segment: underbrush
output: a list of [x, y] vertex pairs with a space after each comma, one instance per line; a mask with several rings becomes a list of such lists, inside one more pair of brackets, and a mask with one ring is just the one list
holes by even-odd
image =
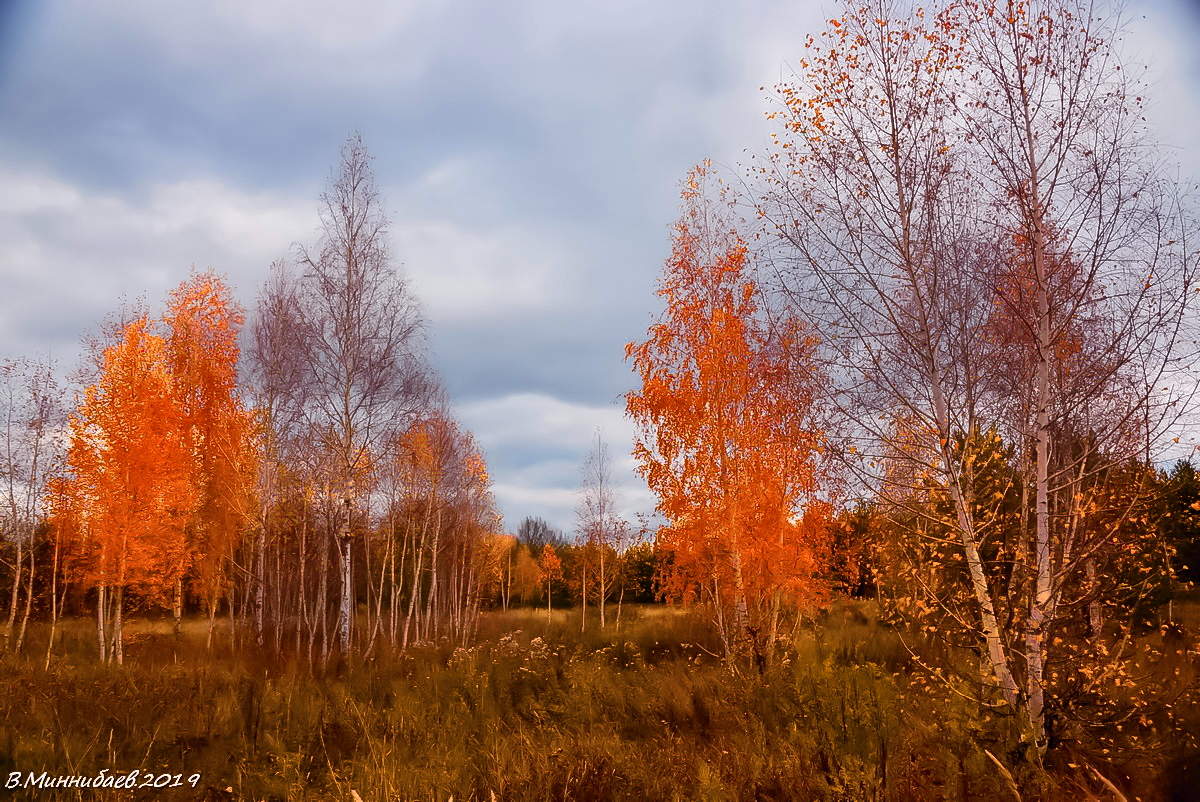
[[[465, 649], [443, 643], [315, 674], [304, 667], [208, 653], [152, 630], [137, 638], [124, 669], [95, 665], [80, 633], [66, 636], [66, 654], [44, 671], [39, 659], [6, 658], [0, 666], [0, 777], [12, 771], [94, 775], [99, 769], [201, 773], [198, 789], [174, 792], [182, 799], [349, 799], [353, 788], [363, 799], [496, 800], [618, 799], [905, 800], [1013, 798], [1004, 778], [984, 750], [1003, 756], [1013, 744], [1002, 719], [984, 720], [966, 701], [933, 697], [912, 683], [907, 654], [893, 632], [860, 607], [843, 607], [798, 632], [795, 648], [764, 676], [736, 676], [715, 659], [716, 645], [700, 620], [667, 607], [625, 609], [621, 629], [578, 631], [578, 614], [525, 610], [489, 615], [477, 645]], [[1081, 798], [1076, 782], [1050, 781], [1048, 797]]]

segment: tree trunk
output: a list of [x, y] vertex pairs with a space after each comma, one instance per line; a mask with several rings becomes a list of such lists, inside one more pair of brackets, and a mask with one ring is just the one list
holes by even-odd
[[[1046, 626], [1051, 603], [1052, 588], [1050, 544], [1049, 475], [1051, 451], [1050, 412], [1050, 365], [1053, 355], [1048, 279], [1040, 214], [1036, 210], [1033, 229], [1033, 254], [1038, 296], [1038, 332], [1036, 394], [1037, 406], [1035, 429], [1035, 585], [1025, 637], [1025, 654], [1027, 666], [1027, 698], [1029, 725], [1039, 752], [1044, 748], [1045, 739], [1043, 682]], [[1031, 183], [1036, 189], [1037, 173], [1033, 167]]]
[[256, 643], [259, 648], [263, 647], [265, 643], [264, 637], [266, 589], [266, 514], [264, 510], [258, 533], [256, 546], [257, 560], [255, 578], [254, 613], [254, 622]]
[[[1090, 633], [1093, 637], [1097, 637], [1102, 633], [1103, 627], [1103, 611], [1099, 600], [1094, 599], [1088, 603], [1088, 616]], [[1089, 559], [1085, 564], [1085, 574], [1090, 584], [1095, 585], [1096, 581], [1096, 569], [1094, 561]]]
[[97, 627], [98, 649], [99, 659], [102, 664], [108, 662], [108, 656], [105, 618], [107, 613], [106, 606], [106, 586], [102, 584], [97, 587], [97, 601], [96, 605], [97, 613]]
[[123, 607], [124, 585], [122, 584], [116, 588], [116, 597], [114, 603], [113, 622], [113, 652], [115, 656], [115, 662], [119, 665], [123, 665]]
[[50, 664], [53, 647], [56, 636], [60, 602], [57, 589], [58, 585], [57, 579], [59, 568], [60, 542], [59, 537], [56, 533], [53, 555], [51, 581], [51, 621], [44, 667], [48, 672]]
[[14, 648], [14, 652], [20, 653], [22, 649], [29, 619], [31, 610], [31, 605], [34, 592], [35, 568], [35, 560], [36, 552], [31, 543], [29, 550], [29, 569], [27, 579], [27, 588], [24, 608]]
[[350, 654], [353, 606], [353, 593], [351, 552], [352, 542], [348, 534], [342, 534], [340, 551], [341, 589], [339, 608], [338, 629], [339, 646], [343, 654]]
[[625, 593], [625, 582], [622, 580], [618, 600], [616, 622], [615, 627], [617, 632], [620, 633], [620, 628], [623, 600]]
[[585, 562], [582, 569], [581, 576], [581, 598], [582, 602], [581, 607], [581, 633], [586, 631], [587, 592], [587, 571]]
[[208, 617], [208, 623], [206, 643], [206, 649], [211, 651], [213, 644], [213, 636], [214, 634], [217, 603], [213, 598], [207, 599]]
[[14, 564], [14, 574], [8, 614], [4, 632], [5, 642], [5, 648], [8, 649], [11, 645], [19, 601], [19, 591], [22, 577], [24, 560], [23, 541], [19, 534], [16, 540], [17, 553]]
[[604, 545], [602, 542], [599, 546], [600, 551], [599, 560], [599, 604], [600, 627], [603, 631], [606, 625], [605, 616], [605, 604], [607, 592], [605, 565], [605, 552]]

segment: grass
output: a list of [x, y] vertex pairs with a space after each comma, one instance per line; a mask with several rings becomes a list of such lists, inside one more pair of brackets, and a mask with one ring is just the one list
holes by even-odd
[[[738, 678], [709, 655], [717, 650], [705, 625], [693, 615], [666, 607], [628, 608], [620, 629], [580, 631], [577, 611], [516, 610], [486, 614], [475, 647], [433, 646], [313, 675], [303, 667], [244, 656], [232, 660], [221, 637], [211, 655], [204, 647], [206, 621], [188, 621], [182, 639], [173, 637], [169, 621], [132, 623], [125, 669], [96, 665], [89, 621], [67, 621], [58, 657], [47, 672], [37, 658], [6, 657], [0, 669], [0, 780], [11, 771], [94, 774], [101, 768], [202, 774], [197, 789], [153, 793], [153, 798], [248, 799], [351, 799], [460, 800], [907, 800], [1012, 799], [1004, 779], [983, 750], [1003, 756], [1012, 745], [1002, 720], [986, 721], [963, 702], [936, 698], [912, 683], [906, 650], [866, 605], [846, 605], [802, 629], [788, 657], [764, 677]], [[1076, 787], [1069, 777], [1048, 784], [1047, 799]]]

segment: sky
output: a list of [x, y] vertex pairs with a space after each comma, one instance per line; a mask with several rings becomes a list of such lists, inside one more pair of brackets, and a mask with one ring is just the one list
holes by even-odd
[[[598, 428], [613, 454], [619, 506], [627, 516], [653, 509], [654, 500], [632, 470], [632, 430], [621, 401], [635, 378], [623, 358], [624, 343], [641, 336], [658, 310], [654, 289], [678, 206], [678, 183], [689, 167], [706, 157], [734, 173], [767, 145], [766, 87], [787, 76], [806, 36], [837, 10], [833, 2], [757, 0], [725, 5], [708, 0], [440, 2], [128, 2], [0, 0], [0, 357], [50, 355], [68, 370], [79, 361], [80, 341], [127, 298], [158, 304], [194, 267], [222, 272], [249, 310], [272, 261], [317, 237], [317, 197], [349, 133], [360, 132], [371, 153], [388, 215], [393, 258], [424, 306], [429, 350], [459, 416], [483, 447], [508, 531], [533, 514], [571, 533], [582, 461]], [[1133, 63], [1146, 63], [1151, 122], [1184, 176], [1200, 177], [1200, 48], [1200, 2], [1152, 0], [1130, 3], [1127, 52]]]

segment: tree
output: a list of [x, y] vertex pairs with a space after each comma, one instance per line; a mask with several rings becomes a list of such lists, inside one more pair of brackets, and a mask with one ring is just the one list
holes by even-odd
[[[821, 356], [836, 382], [831, 385], [828, 404], [842, 415], [842, 447], [863, 488], [877, 488], [881, 508], [895, 523], [946, 528], [934, 585], [925, 585], [923, 602], [960, 628], [959, 646], [984, 657], [975, 681], [955, 687], [1019, 713], [1035, 760], [1046, 750], [1054, 673], [1046, 668], [1069, 641], [1061, 636], [1088, 627], [1097, 608], [1133, 588], [1096, 580], [1096, 556], [1106, 553], [1113, 537], [1132, 537], [1118, 545], [1137, 560], [1151, 557], [1134, 536], [1145, 528], [1142, 512], [1151, 483], [1135, 481], [1138, 497], [1115, 507], [1142, 527], [1095, 523], [1113, 485], [1105, 476], [1129, 470], [1167, 439], [1189, 405], [1186, 393], [1174, 391], [1195, 353], [1186, 322], [1195, 295], [1196, 255], [1187, 246], [1194, 227], [1177, 187], [1149, 159], [1140, 109], [1143, 100], [1113, 48], [1118, 22], [1075, 0], [943, 3], [932, 9], [899, 15], [888, 2], [850, 8], [812, 39], [796, 80], [778, 86], [779, 105], [771, 115], [783, 124], [765, 174], [770, 182], [760, 211], [779, 236], [778, 285], [825, 336]], [[998, 437], [1014, 449], [1014, 479], [999, 490], [975, 446], [983, 437]], [[944, 518], [927, 521], [931, 495], [945, 493]], [[1110, 670], [1126, 659], [1121, 650], [1100, 650]]]
[[749, 654], [761, 670], [772, 658], [784, 614], [820, 590], [815, 574], [820, 564], [828, 506], [817, 497], [821, 435], [811, 427], [810, 408], [818, 373], [810, 358], [817, 341], [812, 331], [793, 317], [767, 318], [749, 271], [747, 245], [731, 221], [724, 194], [710, 199], [712, 180], [707, 162], [689, 173], [682, 192], [683, 214], [675, 227], [672, 253], [665, 266], [658, 292], [667, 307], [643, 343], [629, 343], [626, 352], [641, 380], [641, 389], [627, 394], [627, 411], [639, 428], [633, 454], [667, 521], [657, 538], [674, 555], [666, 591], [678, 598], [709, 602], [729, 658]]
[[1175, 574], [1184, 582], [1194, 585], [1200, 581], [1200, 477], [1192, 460], [1179, 460], [1165, 477], [1162, 517], [1159, 528], [1166, 546], [1174, 552]]
[[[191, 539], [187, 555], [193, 560], [198, 588], [209, 609], [209, 642], [210, 646], [217, 605], [228, 593], [229, 569], [245, 524], [249, 520], [257, 469], [252, 416], [243, 406], [238, 395], [239, 332], [244, 317], [224, 281], [212, 271], [195, 274], [170, 293], [165, 318], [168, 365], [174, 384], [174, 394], [182, 419], [182, 430], [195, 463], [191, 474], [199, 504], [189, 528]], [[182, 608], [182, 592], [177, 587], [175, 609], [177, 632]]]
[[[606, 601], [612, 585], [610, 552], [617, 553], [618, 537], [623, 528], [615, 512], [615, 499], [607, 445], [597, 430], [593, 445], [584, 461], [577, 511], [578, 533], [587, 550], [585, 556], [585, 573], [587, 556], [594, 556], [597, 570], [595, 583], [601, 630], [606, 626]], [[585, 580], [581, 585], [584, 616], [583, 622], [586, 626], [587, 584]]]
[[[268, 543], [273, 547], [275, 562], [275, 646], [281, 648], [283, 623], [282, 572], [285, 531], [282, 524], [288, 505], [290, 490], [293, 503], [303, 497], [306, 484], [302, 467], [304, 416], [309, 375], [306, 354], [308, 349], [298, 281], [283, 260], [275, 261], [260, 292], [253, 322], [250, 350], [250, 388], [260, 441], [257, 484], [258, 510], [255, 569], [254, 624], [257, 644], [263, 645], [268, 603], [267, 589]], [[309, 620], [306, 578], [309, 557], [306, 553], [308, 512], [301, 509], [299, 536], [294, 544], [298, 566], [295, 606], [296, 631], [299, 638], [300, 622]]]
[[538, 561], [540, 581], [546, 585], [546, 592], [548, 624], [551, 620], [552, 608], [552, 582], [561, 580], [563, 575], [561, 562], [558, 557], [554, 548], [550, 543], [546, 543], [543, 547]]
[[[62, 425], [62, 410], [52, 364], [27, 361], [7, 361], [0, 364], [0, 415], [3, 419], [3, 436], [0, 442], [0, 548], [12, 551], [9, 605], [3, 631], [6, 650], [21, 651], [35, 591], [37, 539], [46, 517], [43, 490], [48, 479], [58, 471], [62, 452], [56, 430]], [[59, 554], [56, 547], [51, 574], [51, 597], [52, 617], [57, 620], [57, 562]]]
[[658, 600], [656, 589], [656, 577], [658, 573], [658, 561], [653, 542], [641, 541], [631, 546], [626, 552], [624, 561], [626, 573], [625, 582], [630, 592], [632, 602], [646, 604], [652, 603]]
[[396, 450], [409, 499], [404, 508], [413, 523], [408, 604], [401, 640], [402, 649], [413, 639], [425, 643], [444, 634], [463, 643], [472, 636], [478, 613], [481, 587], [497, 566], [487, 564], [498, 555], [491, 545], [500, 529], [486, 464], [470, 433], [463, 430], [444, 410], [418, 421], [402, 436]]
[[560, 548], [566, 544], [561, 532], [552, 527], [547, 521], [539, 517], [525, 517], [517, 529], [517, 537], [519, 541], [527, 546], [532, 553], [540, 554], [544, 546], [548, 544]]
[[69, 420], [70, 442], [67, 457], [68, 476], [52, 485], [54, 520], [67, 544], [67, 569], [72, 576], [97, 590], [97, 634], [101, 661], [123, 662], [122, 621], [127, 591], [150, 601], [162, 601], [173, 592], [188, 561], [185, 530], [199, 503], [192, 472], [193, 460], [181, 405], [177, 402], [166, 342], [150, 330], [150, 321], [144, 315], [124, 325], [118, 340], [103, 350], [97, 382], [85, 389], [82, 400]]
[[529, 549], [526, 545], [517, 541], [512, 557], [513, 562], [510, 571], [510, 580], [512, 585], [509, 597], [515, 596], [527, 605], [536, 598], [540, 592], [541, 580], [537, 554]]
[[301, 250], [300, 259], [305, 271], [300, 291], [306, 327], [304, 340], [312, 379], [309, 399], [311, 416], [334, 462], [330, 486], [339, 500], [337, 545], [341, 589], [337, 625], [338, 641], [343, 653], [350, 653], [354, 606], [354, 579], [352, 567], [356, 504], [366, 497], [362, 483], [369, 477], [371, 461], [395, 425], [412, 420], [423, 401], [424, 379], [419, 352], [421, 319], [411, 292], [392, 266], [387, 243], [388, 221], [382, 209], [368, 155], [359, 135], [351, 136], [342, 148], [340, 165], [320, 199], [321, 236], [315, 248]]

